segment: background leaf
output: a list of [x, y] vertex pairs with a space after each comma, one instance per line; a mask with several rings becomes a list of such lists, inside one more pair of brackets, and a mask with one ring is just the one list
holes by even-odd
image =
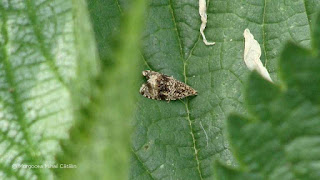
[[239, 0], [207, 1], [208, 9], [208, 23], [205, 32], [208, 40], [217, 42], [215, 46], [204, 46], [199, 32], [200, 24], [200, 18], [198, 14], [198, 1], [160, 0], [162, 1], [151, 1], [147, 17], [146, 29], [143, 37], [144, 43], [142, 53], [148, 68], [170, 75], [186, 83], [198, 91], [198, 96], [181, 101], [170, 102], [154, 101], [140, 96], [136, 117], [135, 130], [133, 138], [133, 157], [131, 171], [131, 179], [160, 179], [164, 178], [173, 179], [211, 179], [213, 174], [212, 161], [218, 159], [227, 164], [236, 165], [234, 158], [230, 152], [228, 141], [224, 133], [224, 122], [230, 112], [240, 112], [246, 114], [243, 102], [243, 83], [247, 78], [248, 70], [243, 61], [243, 52], [244, 48], [243, 35], [244, 29], [248, 28], [259, 42], [263, 52], [261, 59], [266, 66], [274, 80], [278, 79], [276, 72], [277, 59], [284, 43], [290, 40], [299, 44], [304, 47], [310, 47], [310, 26], [315, 10], [319, 7], [320, 1], [302, 0], [289, 1], [285, 0]]
[[[101, 67], [101, 72], [91, 83], [92, 90], [89, 95], [90, 102], [81, 106], [79, 111], [76, 112], [78, 121], [76, 125], [71, 131], [71, 140], [63, 141], [63, 152], [59, 157], [59, 162], [76, 164], [78, 168], [70, 170], [58, 169], [57, 172], [59, 179], [127, 179], [129, 161], [130, 143], [130, 136], [131, 130], [130, 125], [135, 102], [135, 94], [138, 88], [137, 82], [140, 72], [138, 68], [131, 68], [139, 66], [139, 53], [138, 49], [140, 40], [140, 35], [143, 25], [143, 15], [145, 11], [145, 0], [137, 0], [131, 3], [128, 11], [124, 12], [123, 18], [120, 16], [115, 18], [121, 22], [117, 21], [120, 31], [113, 35], [118, 38], [116, 42], [104, 37], [105, 30], [108, 36], [109, 34], [108, 30], [99, 27], [107, 21], [109, 21], [108, 16], [115, 16], [113, 10], [105, 12], [94, 7], [104, 7], [103, 1], [92, 1], [88, 2], [91, 17], [98, 45], [104, 46], [99, 48], [99, 54], [102, 58]], [[99, 19], [105, 15], [107, 19]]]
[[[72, 99], [71, 95], [72, 83], [81, 79], [81, 84], [74, 85], [80, 90], [86, 82], [84, 78], [96, 73], [96, 59], [90, 48], [84, 48], [83, 40], [89, 45], [92, 38], [85, 29], [88, 25], [87, 19], [82, 19], [82, 24], [74, 23], [80, 19], [73, 19], [73, 15], [78, 12], [73, 7], [73, 3], [69, 0], [40, 1], [30, 0], [26, 1], [18, 0], [14, 1], [0, 1], [0, 8], [0, 48], [0, 119], [0, 168], [0, 179], [53, 179], [52, 168], [33, 168], [19, 167], [19, 165], [51, 165], [56, 163], [55, 158], [56, 153], [60, 151], [59, 140], [68, 138], [68, 132], [74, 120]], [[86, 76], [82, 75], [78, 68], [86, 66]], [[87, 56], [78, 58], [81, 51]], [[84, 58], [90, 56], [90, 59]]]
[[[320, 69], [319, 64], [320, 56], [312, 53], [318, 50], [307, 50], [291, 43], [289, 43], [285, 48], [281, 56], [279, 72], [281, 82], [280, 86], [271, 84], [254, 72], [250, 77], [246, 92], [246, 98], [247, 106], [250, 116], [247, 118], [236, 115], [230, 116], [228, 120], [228, 133], [235, 157], [239, 160], [239, 170], [232, 170], [220, 164], [216, 165], [216, 179], [233, 179], [235, 174], [239, 177], [248, 177], [245, 179], [256, 179], [261, 176], [265, 179], [319, 179], [320, 175], [319, 170], [320, 169], [319, 160], [320, 145], [319, 140], [320, 131], [319, 127], [320, 123], [320, 116], [318, 96], [319, 96], [319, 88], [317, 84], [317, 75]], [[319, 41], [318, 32], [320, 28], [319, 24], [320, 18], [320, 13], [317, 19], [313, 41]], [[312, 49], [318, 48], [316, 42]]]

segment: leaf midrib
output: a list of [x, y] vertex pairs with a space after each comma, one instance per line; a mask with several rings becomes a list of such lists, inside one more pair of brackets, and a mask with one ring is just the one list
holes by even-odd
[[[172, 17], [173, 22], [175, 27], [176, 34], [178, 41], [180, 52], [181, 59], [183, 63], [183, 73], [184, 81], [187, 85], [187, 78], [186, 73], [187, 65], [187, 61], [190, 57], [192, 52], [200, 38], [200, 32], [198, 39], [189, 53], [188, 57], [186, 60], [183, 55], [182, 44], [179, 31], [179, 28], [178, 28], [175, 16], [174, 8], [173, 7], [172, 0], [169, 0], [169, 7]], [[200, 161], [198, 155], [199, 149], [197, 149], [196, 139], [195, 138], [195, 134], [193, 128], [192, 122], [190, 118], [189, 104], [189, 100], [187, 99], [186, 98], [185, 102], [181, 101], [183, 103], [184, 103], [187, 115], [186, 119], [187, 119], [189, 127], [191, 132], [190, 133], [192, 138], [192, 142], [193, 146], [195, 159], [197, 166], [197, 170], [199, 174], [199, 176], [201, 180], [203, 179], [202, 174], [202, 172], [200, 166]]]

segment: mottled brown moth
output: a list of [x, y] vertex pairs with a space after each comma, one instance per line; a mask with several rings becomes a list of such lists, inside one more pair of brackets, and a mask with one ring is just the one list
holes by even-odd
[[165, 75], [161, 73], [149, 70], [146, 70], [141, 73], [147, 78], [147, 83], [143, 84], [140, 89], [140, 94], [148, 98], [158, 100], [168, 100], [166, 101], [181, 99], [186, 97], [191, 96], [197, 95], [197, 91], [192, 88], [184, 83], [173, 78], [173, 77]]

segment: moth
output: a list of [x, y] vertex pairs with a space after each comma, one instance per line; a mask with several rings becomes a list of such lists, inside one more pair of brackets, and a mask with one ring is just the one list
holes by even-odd
[[140, 89], [140, 94], [148, 98], [158, 100], [165, 100], [169, 101], [174, 100], [185, 98], [185, 97], [197, 95], [197, 91], [192, 88], [184, 83], [173, 78], [173, 77], [165, 75], [161, 73], [149, 70], [145, 70], [141, 74], [147, 78], [147, 83], [143, 84]]

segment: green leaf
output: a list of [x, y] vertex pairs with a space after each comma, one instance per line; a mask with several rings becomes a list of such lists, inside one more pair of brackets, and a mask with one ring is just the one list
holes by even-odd
[[[201, 22], [198, 10], [198, 1], [159, 0], [151, 2], [147, 17], [146, 29], [143, 37], [144, 43], [142, 50], [143, 59], [146, 63], [146, 69], [151, 69], [174, 77], [186, 83], [198, 91], [198, 96], [179, 101], [164, 102], [147, 99], [140, 96], [135, 119], [135, 129], [133, 137], [133, 154], [130, 179], [206, 179], [213, 176], [212, 165], [213, 160], [220, 160], [228, 164], [237, 165], [230, 150], [229, 143], [224, 132], [224, 124], [229, 113], [234, 112], [247, 113], [243, 101], [243, 82], [247, 79], [249, 71], [243, 61], [243, 31], [248, 28], [259, 42], [263, 53], [261, 58], [274, 80], [278, 79], [276, 69], [278, 63], [277, 59], [286, 41], [290, 40], [304, 47], [310, 47], [310, 22], [316, 9], [320, 5], [320, 0], [296, 0], [292, 1], [284, 0], [239, 0], [207, 1], [208, 11], [208, 22], [205, 32], [208, 40], [217, 42], [215, 46], [205, 46], [199, 32]], [[267, 112], [263, 112], [265, 107], [261, 106], [255, 111], [262, 111], [262, 116], [269, 116]], [[278, 92], [281, 90], [270, 87], [272, 91]], [[272, 100], [273, 96], [264, 98]], [[141, 83], [145, 80], [141, 76]]]
[[228, 179], [237, 180], [244, 180], [248, 179], [253, 180], [258, 180], [262, 179], [261, 175], [252, 173], [240, 173], [221, 164], [217, 163], [216, 163], [214, 167], [215, 173], [214, 171], [215, 177], [215, 179], [228, 180]]
[[[87, 78], [97, 73], [97, 62], [91, 45], [92, 37], [87, 31], [88, 21], [81, 19], [81, 25], [78, 19], [73, 17], [77, 12], [77, 8], [83, 5], [69, 0], [39, 1], [32, 0], [0, 1], [0, 80], [1, 84], [0, 95], [0, 179], [53, 179], [52, 169], [39, 166], [56, 165], [55, 155], [60, 151], [59, 140], [68, 138], [68, 132], [74, 121], [72, 98], [73, 89], [78, 89], [77, 93], [85, 92], [84, 88], [87, 83]], [[82, 69], [85, 65], [86, 76], [84, 77]], [[83, 83], [78, 83], [72, 84], [79, 81]]]
[[[220, 173], [215, 177], [218, 179], [232, 179], [236, 175], [239, 177], [249, 177], [245, 179], [257, 179], [255, 176], [263, 177], [263, 179], [320, 179], [320, 143], [319, 139], [320, 135], [319, 83], [318, 80], [320, 68], [320, 55], [313, 53], [318, 51], [318, 45], [314, 42], [312, 50], [304, 49], [289, 42], [282, 53], [279, 64], [280, 85], [273, 84], [265, 80], [256, 73], [252, 73], [249, 79], [246, 91], [246, 100], [248, 111], [250, 112], [248, 117], [244, 117], [237, 115], [233, 115], [228, 118], [227, 129], [230, 142], [234, 154], [240, 165], [238, 170], [228, 168], [218, 163], [215, 168], [215, 172]], [[313, 36], [313, 42], [319, 41], [318, 33], [320, 28], [320, 12], [316, 19]]]
[[[114, 36], [118, 37], [117, 45], [106, 40], [103, 34], [99, 33], [106, 31], [108, 36], [108, 29], [100, 28], [100, 24], [110, 21], [107, 19], [99, 19], [104, 15], [111, 16], [114, 11], [106, 13], [98, 8], [104, 6], [103, 1], [88, 1], [89, 10], [93, 24], [94, 30], [98, 44], [105, 48], [99, 48], [99, 54], [102, 58], [101, 68], [101, 72], [91, 83], [92, 90], [89, 95], [90, 102], [80, 107], [79, 111], [76, 112], [78, 121], [71, 131], [71, 139], [63, 142], [63, 151], [58, 158], [60, 163], [65, 163], [76, 164], [78, 168], [69, 170], [58, 169], [57, 174], [60, 179], [127, 179], [128, 175], [128, 170], [130, 150], [130, 139], [132, 115], [132, 111], [134, 110], [136, 89], [139, 89], [137, 81], [140, 74], [140, 69], [131, 67], [139, 67], [139, 54], [138, 48], [140, 36], [143, 26], [143, 19], [146, 5], [144, 0], [137, 0], [132, 2], [127, 12], [122, 17], [119, 34]], [[119, 21], [121, 17], [116, 17]], [[106, 51], [111, 53], [105, 54]]]
[[[131, 111], [135, 107], [133, 95], [139, 96], [139, 100], [134, 123], [135, 128], [132, 146], [131, 179], [204, 179], [212, 176], [212, 159], [218, 159], [230, 164], [236, 165], [223, 130], [225, 120], [230, 111], [247, 112], [243, 106], [243, 82], [247, 77], [248, 71], [243, 62], [243, 30], [248, 27], [261, 44], [264, 53], [262, 59], [272, 73], [272, 77], [277, 80], [275, 70], [280, 47], [289, 38], [305, 47], [310, 47], [310, 24], [319, 5], [319, 0], [264, 0], [256, 1], [242, 0], [208, 1], [208, 25], [206, 32], [208, 39], [218, 43], [211, 47], [204, 46], [199, 33], [200, 21], [197, 1], [160, 0], [151, 2], [143, 38], [142, 60], [147, 68], [165, 73], [187, 83], [199, 91], [199, 96], [169, 103], [149, 100], [138, 95], [138, 87], [144, 80], [137, 81], [139, 66], [137, 60], [138, 35], [141, 28], [141, 17], [143, 1], [138, 0], [132, 11], [132, 16], [123, 16], [121, 12], [125, 12], [131, 7], [127, 1], [107, 0], [88, 1], [90, 15], [97, 44], [97, 52], [88, 16], [85, 0], [8, 0], [0, 2], [0, 125], [0, 179], [54, 179], [51, 168], [12, 168], [12, 164], [21, 165], [40, 165], [60, 163], [69, 163], [77, 165], [78, 169], [57, 169], [57, 175], [62, 179], [125, 179], [127, 171], [128, 148], [130, 129]], [[297, 146], [293, 143], [288, 150], [295, 161], [301, 157], [292, 155]], [[311, 147], [316, 147], [318, 142], [301, 140]], [[311, 96], [307, 92], [298, 100]], [[316, 167], [317, 163], [309, 165], [311, 169]], [[59, 143], [63, 139], [62, 151]], [[56, 162], [55, 155], [61, 153]], [[124, 28], [119, 28], [122, 21]], [[98, 54], [102, 60], [99, 64]], [[317, 154], [312, 152], [310, 158]], [[71, 134], [67, 133], [72, 126]], [[313, 54], [319, 53], [314, 49]]]
[[[320, 89], [319, 85], [320, 81], [320, 75], [317, 71], [320, 69], [319, 58], [318, 54], [313, 54], [308, 50], [297, 47], [293, 44], [289, 44], [283, 53], [281, 58], [284, 59], [280, 63], [280, 67], [281, 71], [280, 75], [284, 82], [285, 86], [296, 89], [305, 96], [315, 103], [320, 103], [320, 94], [318, 93]], [[319, 47], [314, 47], [315, 51], [319, 50]], [[313, 36], [318, 39], [317, 33]], [[305, 63], [306, 60], [309, 63]], [[303, 59], [304, 61], [300, 60]]]

